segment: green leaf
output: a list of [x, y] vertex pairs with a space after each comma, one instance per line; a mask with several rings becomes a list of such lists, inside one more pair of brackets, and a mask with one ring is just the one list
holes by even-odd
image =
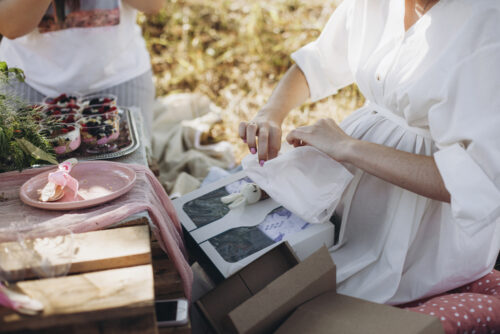
[[2, 61], [0, 61], [0, 72], [6, 72], [8, 71], [8, 67], [6, 62]]
[[24, 138], [17, 138], [15, 139], [25, 152], [29, 154], [36, 159], [46, 161], [56, 165], [58, 164], [58, 162], [55, 158], [55, 157], [39, 148], [34, 145], [29, 141]]
[[24, 82], [25, 78], [25, 74], [24, 74], [23, 70], [16, 68], [11, 68], [7, 71], [10, 73], [13, 73], [18, 81], [23, 82]]

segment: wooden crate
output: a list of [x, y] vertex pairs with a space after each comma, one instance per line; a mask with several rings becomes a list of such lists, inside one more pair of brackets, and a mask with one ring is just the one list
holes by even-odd
[[[40, 301], [45, 306], [43, 314], [35, 316], [23, 316], [4, 308], [0, 308], [0, 333], [98, 333], [102, 334], [115, 333], [157, 333], [154, 306], [154, 284], [150, 242], [148, 226], [143, 225], [118, 228], [75, 235], [75, 241], [79, 250], [74, 259], [69, 276], [47, 279], [32, 279], [16, 283], [15, 288]], [[3, 266], [14, 272], [23, 266], [13, 260]], [[33, 277], [34, 273], [28, 269], [28, 277]]]
[[[183, 288], [182, 281], [172, 262], [161, 249], [157, 241], [153, 240], [151, 244], [152, 257], [154, 273], [154, 282], [155, 298], [158, 300], [168, 299], [185, 298]], [[159, 334], [191, 334], [191, 324], [189, 323], [185, 326], [158, 328]]]

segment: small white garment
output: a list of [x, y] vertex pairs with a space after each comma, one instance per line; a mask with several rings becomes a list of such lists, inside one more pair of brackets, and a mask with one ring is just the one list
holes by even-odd
[[140, 28], [136, 22], [137, 11], [130, 6], [120, 1], [120, 24], [113, 26], [82, 28], [71, 28], [50, 32], [40, 33], [37, 28], [28, 34], [13, 40], [4, 37], [0, 43], [0, 59], [7, 62], [10, 67], [18, 67], [25, 71], [27, 84], [46, 96], [56, 96], [62, 92], [86, 94], [106, 89], [141, 75], [148, 71], [151, 67], [150, 58]]
[[352, 178], [352, 174], [342, 165], [334, 160], [324, 153], [310, 146], [306, 146], [293, 149], [270, 160], [260, 167], [257, 155], [247, 155], [241, 162], [246, 175], [278, 203], [307, 222], [314, 224], [323, 223], [329, 220], [338, 204], [344, 192]]
[[317, 100], [337, 92], [340, 88], [355, 82], [367, 100], [366, 105], [347, 117], [340, 126], [352, 137], [421, 155], [434, 156], [438, 169], [451, 196], [451, 204], [425, 198], [358, 170], [349, 188], [354, 191], [350, 209], [346, 214], [346, 244], [330, 253], [337, 266], [338, 292], [382, 303], [399, 304], [444, 292], [481, 278], [492, 269], [500, 248], [500, 135], [500, 0], [440, 0], [406, 32], [404, 26], [404, 0], [345, 0], [334, 13], [318, 39], [291, 55], [306, 76], [312, 100]]

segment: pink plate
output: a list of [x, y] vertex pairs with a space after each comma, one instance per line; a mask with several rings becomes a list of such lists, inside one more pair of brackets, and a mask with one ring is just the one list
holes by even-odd
[[68, 210], [85, 208], [101, 204], [114, 199], [128, 192], [134, 185], [136, 178], [136, 174], [134, 170], [121, 163], [102, 161], [91, 161], [87, 162], [79, 162], [72, 170], [70, 174], [79, 181], [79, 188], [78, 195], [74, 199], [74, 192], [66, 187], [64, 196], [60, 200], [53, 202], [43, 202], [39, 200], [38, 190], [43, 188], [47, 182], [48, 174], [56, 169], [45, 172], [35, 176], [30, 179], [23, 184], [20, 190], [20, 198], [25, 204], [39, 208], [51, 210]]

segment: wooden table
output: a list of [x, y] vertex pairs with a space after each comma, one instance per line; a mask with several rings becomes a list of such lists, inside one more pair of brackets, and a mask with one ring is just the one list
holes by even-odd
[[[22, 316], [4, 308], [0, 309], [0, 333], [97, 333], [101, 334], [116, 333], [173, 333], [186, 334], [191, 332], [190, 325], [179, 327], [157, 329], [155, 317], [154, 299], [178, 298], [183, 296], [182, 282], [173, 264], [160, 248], [157, 241], [150, 238], [149, 227], [139, 220], [126, 225], [141, 224], [132, 226], [124, 226], [106, 230], [79, 234], [74, 236], [76, 246], [80, 249], [75, 256], [69, 274], [64, 277], [48, 279], [34, 279], [18, 282], [15, 287], [43, 303], [45, 307], [43, 314], [35, 316]], [[13, 261], [2, 266], [15, 272], [24, 265]], [[30, 271], [26, 272], [27, 278], [35, 275]]]
[[[114, 333], [133, 334], [166, 333], [186, 334], [191, 333], [190, 323], [186, 326], [157, 329], [153, 300], [158, 299], [180, 298], [184, 296], [181, 279], [172, 263], [151, 234], [148, 227], [150, 219], [147, 213], [141, 213], [114, 225], [107, 230], [78, 234], [74, 236], [79, 251], [75, 256], [68, 276], [49, 279], [37, 279], [35, 274], [27, 271], [26, 280], [17, 283], [15, 287], [42, 302], [46, 308], [42, 314], [35, 316], [23, 316], [4, 308], [0, 308], [0, 333], [61, 333], [110, 334]], [[135, 153], [114, 161], [147, 165], [145, 148], [141, 146]], [[138, 127], [140, 138], [142, 139], [142, 124], [139, 111], [131, 108]], [[2, 263], [2, 267], [10, 266], [11, 270], [18, 270], [23, 265], [14, 262], [7, 264]]]

